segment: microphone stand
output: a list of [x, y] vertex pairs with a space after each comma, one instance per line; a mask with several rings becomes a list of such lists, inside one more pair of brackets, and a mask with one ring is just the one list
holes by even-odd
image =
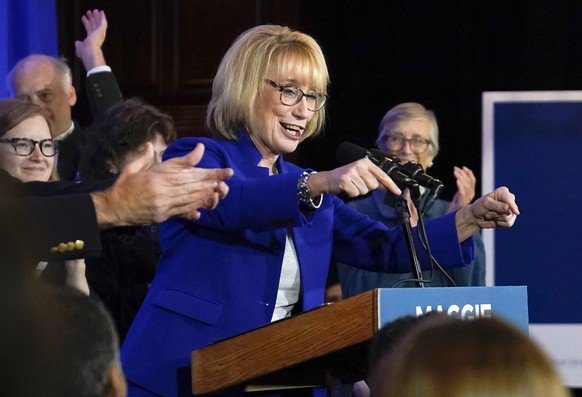
[[423, 216], [435, 203], [437, 199], [443, 190], [444, 186], [442, 182], [436, 179], [432, 179], [428, 185], [428, 192], [425, 199], [419, 216]]
[[[417, 287], [423, 288], [424, 286], [422, 271], [420, 265], [417, 255], [412, 233], [412, 228], [410, 222], [410, 212], [407, 200], [402, 195], [394, 198], [394, 206], [397, 211], [399, 218], [403, 221], [402, 226], [405, 239], [409, 253], [412, 270], [416, 277], [417, 281], [416, 280]], [[418, 207], [418, 203], [420, 198], [420, 190], [417, 184], [413, 187], [409, 187], [413, 203]]]

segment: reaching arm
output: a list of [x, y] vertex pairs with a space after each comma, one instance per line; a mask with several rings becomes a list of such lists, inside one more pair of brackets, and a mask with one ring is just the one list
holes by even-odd
[[349, 197], [355, 197], [366, 194], [372, 190], [379, 188], [386, 189], [399, 196], [402, 193], [393, 180], [387, 174], [374, 164], [367, 157], [357, 161], [335, 169], [330, 171], [324, 171], [313, 174], [308, 181], [309, 190], [312, 192], [312, 198], [324, 193], [331, 194], [336, 194], [344, 193]]
[[463, 241], [475, 233], [482, 229], [500, 227], [508, 228], [513, 226], [517, 217], [520, 213], [517, 205], [515, 201], [515, 195], [510, 192], [506, 187], [501, 187], [485, 195], [480, 198], [473, 203], [458, 210], [455, 217], [459, 241]]
[[228, 188], [224, 181], [232, 176], [233, 171], [229, 169], [205, 169], [194, 167], [200, 160], [204, 152], [204, 145], [199, 145], [191, 152], [185, 156], [168, 160], [150, 167], [153, 157], [153, 146], [148, 143], [146, 152], [138, 159], [126, 166], [114, 185], [105, 191], [91, 194], [95, 206], [98, 224], [103, 228], [115, 226], [130, 226], [162, 222], [172, 216], [180, 216], [190, 219], [199, 219], [199, 208], [212, 209], [228, 192]]

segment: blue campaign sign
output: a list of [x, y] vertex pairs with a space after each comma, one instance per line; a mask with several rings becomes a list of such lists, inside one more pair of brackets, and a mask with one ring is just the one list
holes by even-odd
[[404, 288], [378, 289], [378, 317], [379, 327], [399, 317], [409, 315], [416, 316], [424, 314], [430, 311], [439, 311], [455, 317], [467, 319], [479, 317], [488, 317], [495, 316], [502, 317], [511, 322], [526, 332], [528, 331], [527, 288], [522, 286], [512, 287], [486, 287], [416, 288], [412, 289]]
[[[577, 244], [577, 228], [582, 222], [582, 206], [578, 205], [576, 198], [582, 196], [582, 168], [580, 164], [582, 150], [582, 96], [578, 101], [569, 99], [535, 99], [535, 93], [522, 94], [532, 96], [530, 101], [518, 98], [493, 101], [490, 108], [492, 116], [483, 115], [491, 120], [490, 132], [484, 131], [484, 185], [489, 178], [489, 186], [483, 188], [483, 192], [491, 191], [494, 186], [507, 186], [517, 195], [517, 202], [522, 213], [512, 230], [496, 230], [494, 242], [490, 242], [486, 247], [488, 257], [493, 261], [488, 268], [488, 275], [495, 278], [487, 285], [528, 285], [530, 321], [534, 323], [582, 323], [582, 307], [571, 303], [582, 301], [582, 288], [578, 285], [582, 275], [582, 253]], [[485, 152], [485, 145], [491, 149]]]
[[516, 196], [521, 213], [512, 229], [506, 230], [484, 231], [483, 235], [487, 256], [487, 285], [526, 285], [528, 289], [528, 302], [531, 334], [549, 349], [569, 386], [582, 386], [582, 307], [578, 304], [582, 299], [582, 289], [579, 285], [582, 275], [582, 252], [579, 248], [577, 226], [582, 224], [582, 209], [577, 200], [582, 194], [582, 99], [582, 91], [529, 91], [525, 92], [488, 92], [483, 94], [483, 142], [482, 192], [489, 192], [499, 186], [507, 186]]

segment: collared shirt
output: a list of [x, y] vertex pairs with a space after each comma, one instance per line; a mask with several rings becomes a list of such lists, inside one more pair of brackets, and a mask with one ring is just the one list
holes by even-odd
[[74, 124], [72, 120], [70, 126], [70, 127], [63, 132], [57, 136], [53, 138], [53, 139], [57, 141], [61, 141], [67, 138], [72, 133], [74, 129]]
[[106, 65], [100, 65], [102, 66], [98, 66], [91, 69], [87, 72], [87, 77], [88, 77], [93, 74], [97, 73], [106, 72], [111, 72], [112, 70], [110, 66]]

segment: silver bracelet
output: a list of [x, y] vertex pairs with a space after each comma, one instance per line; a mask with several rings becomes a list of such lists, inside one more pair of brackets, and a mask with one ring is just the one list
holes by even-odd
[[309, 188], [307, 183], [311, 175], [315, 173], [315, 171], [310, 172], [304, 171], [300, 176], [297, 183], [297, 197], [300, 205], [304, 207], [309, 210], [313, 210], [317, 209], [321, 206], [322, 202], [323, 195], [320, 195], [314, 199], [311, 198], [311, 192]]

